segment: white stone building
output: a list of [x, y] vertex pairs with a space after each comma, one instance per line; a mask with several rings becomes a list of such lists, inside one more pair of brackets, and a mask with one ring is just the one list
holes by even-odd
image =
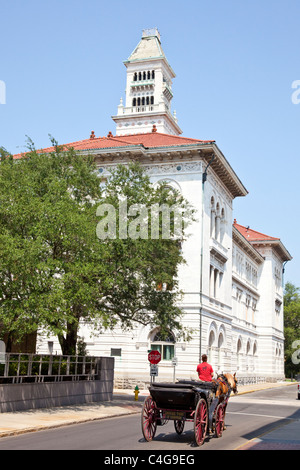
[[[130, 333], [114, 330], [91, 338], [89, 325], [82, 325], [80, 336], [84, 337], [89, 354], [115, 356], [115, 377], [128, 386], [149, 381], [148, 350], [159, 349], [162, 355], [157, 380], [171, 380], [175, 377], [198, 378], [195, 371], [201, 355], [206, 352], [215, 371], [236, 372], [240, 378], [262, 380], [278, 379], [284, 377], [283, 295], [282, 280], [283, 263], [292, 258], [280, 240], [260, 233], [232, 222], [234, 198], [247, 196], [246, 189], [215, 142], [182, 137], [175, 115], [171, 113], [172, 81], [175, 75], [163, 52], [158, 30], [144, 30], [141, 41], [125, 63], [127, 73], [125, 106], [122, 98], [117, 113], [113, 118], [116, 124], [116, 137], [110, 132], [107, 137], [96, 137], [93, 131], [89, 139], [73, 143], [72, 146], [80, 152], [94, 154], [101, 176], [109, 176], [110, 168], [119, 163], [125, 164], [132, 159], [139, 161], [151, 177], [153, 184], [163, 180], [180, 191], [197, 210], [197, 220], [189, 229], [191, 235], [183, 245], [183, 254], [188, 264], [181, 267], [179, 276], [180, 286], [184, 293], [181, 307], [184, 312], [184, 325], [194, 329], [193, 338], [189, 343], [176, 340], [176, 332], [170, 332], [169, 341], [161, 341], [158, 329], [138, 326]], [[56, 338], [38, 338], [38, 353], [48, 352], [48, 346], [61, 353]], [[177, 364], [175, 371], [172, 360], [175, 356]]]

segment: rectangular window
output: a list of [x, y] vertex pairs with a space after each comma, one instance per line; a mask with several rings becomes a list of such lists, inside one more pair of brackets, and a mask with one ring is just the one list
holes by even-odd
[[152, 350], [156, 350], [160, 352], [162, 360], [171, 361], [175, 355], [174, 344], [151, 344], [151, 348]]
[[120, 348], [111, 348], [111, 354], [109, 355], [117, 357], [121, 357], [121, 353], [122, 349]]
[[163, 345], [163, 360], [166, 360], [171, 361], [174, 356], [174, 345]]

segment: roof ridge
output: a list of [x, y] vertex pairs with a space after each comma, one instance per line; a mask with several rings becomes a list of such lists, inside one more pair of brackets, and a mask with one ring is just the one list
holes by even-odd
[[[236, 219], [234, 219], [234, 223], [233, 224], [235, 228], [240, 231], [238, 227], [241, 227], [247, 234], [247, 232], [251, 232], [253, 234], [261, 235], [263, 238], [271, 240], [279, 240], [281, 239], [277, 237], [273, 237], [258, 231], [250, 228], [250, 226], [246, 226], [246, 227], [236, 222]], [[243, 235], [244, 237], [243, 233], [239, 232]], [[256, 239], [259, 240], [259, 238]]]
[[[107, 139], [110, 140], [112, 139], [116, 141], [124, 143], [124, 140], [123, 142], [122, 137], [127, 137], [125, 136], [112, 136], [109, 138]], [[132, 142], [128, 141], [130, 142], [127, 141], [126, 143], [129, 143], [133, 145], [140, 145], [135, 142]], [[135, 134], [131, 135], [129, 136], [131, 137]]]
[[144, 133], [136, 134], [129, 134], [122, 136], [117, 136], [120, 137], [131, 137], [138, 136], [155, 135], [171, 137], [171, 138], [183, 140], [189, 140], [195, 142], [215, 142], [215, 140], [211, 139], [206, 140], [189, 137], [182, 136], [171, 134], [164, 133], [158, 132], [150, 132], [152, 131]]

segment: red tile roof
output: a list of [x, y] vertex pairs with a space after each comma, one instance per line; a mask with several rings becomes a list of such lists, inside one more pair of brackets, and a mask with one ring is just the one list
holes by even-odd
[[260, 241], [275, 240], [280, 240], [279, 238], [275, 238], [262, 233], [251, 229], [249, 227], [245, 227], [239, 224], [238, 225], [235, 218], [234, 221], [233, 226], [250, 242]]
[[210, 143], [215, 141], [209, 140], [203, 140], [184, 137], [154, 132], [150, 132], [152, 133], [129, 135], [127, 136], [120, 136], [116, 138], [120, 140], [125, 143], [136, 144], [140, 144], [146, 147], [176, 146], [179, 145], [186, 145], [198, 143]]
[[[67, 148], [73, 148], [78, 151], [81, 150], [103, 149], [108, 148], [134, 146], [141, 146], [148, 148], [190, 145], [200, 143], [211, 143], [215, 141], [211, 140], [203, 140], [184, 137], [160, 133], [155, 132], [122, 136], [113, 136], [110, 132], [107, 137], [95, 137], [93, 131], [90, 138], [62, 145]], [[43, 152], [50, 152], [54, 150], [54, 147], [49, 147], [41, 150]], [[14, 155], [15, 158], [20, 158], [23, 154]]]

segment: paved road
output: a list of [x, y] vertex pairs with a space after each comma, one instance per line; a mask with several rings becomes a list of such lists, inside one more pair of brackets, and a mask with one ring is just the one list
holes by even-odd
[[174, 430], [173, 422], [158, 428], [155, 438], [151, 443], [145, 442], [141, 434], [140, 414], [106, 419], [44, 431], [35, 432], [12, 437], [2, 438], [0, 442], [0, 450], [19, 450], [23, 449], [32, 450], [60, 450], [64, 449], [73, 450], [92, 450], [101, 449], [107, 451], [112, 450], [127, 451], [131, 450], [148, 451], [171, 451], [195, 453], [199, 451], [210, 450], [246, 449], [248, 444], [271, 430], [276, 429], [279, 436], [284, 433], [285, 424], [296, 423], [299, 427], [300, 413], [300, 401], [296, 399], [296, 388], [292, 386], [266, 390], [244, 395], [232, 397], [227, 408], [226, 430], [221, 438], [209, 438], [201, 448], [194, 446], [194, 437], [192, 423], [187, 423], [186, 428], [182, 435], [178, 436]]

